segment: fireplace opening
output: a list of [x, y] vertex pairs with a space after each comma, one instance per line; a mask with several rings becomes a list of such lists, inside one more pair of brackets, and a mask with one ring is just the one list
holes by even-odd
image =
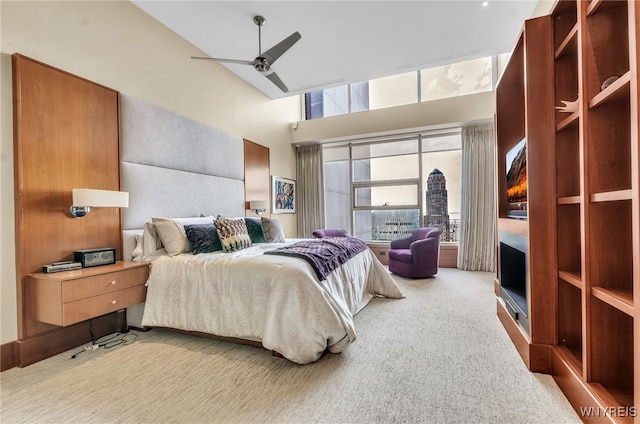
[[500, 265], [499, 270], [500, 296], [509, 312], [516, 321], [520, 324], [527, 334], [529, 334], [528, 307], [528, 272], [527, 268], [528, 240], [526, 237], [504, 231], [499, 231], [499, 261]]

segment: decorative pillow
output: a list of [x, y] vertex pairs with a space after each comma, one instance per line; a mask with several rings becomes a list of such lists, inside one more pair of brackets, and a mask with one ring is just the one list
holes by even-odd
[[225, 252], [232, 252], [246, 248], [252, 245], [251, 239], [248, 233], [247, 227], [243, 218], [237, 219], [233, 219], [218, 217], [215, 221], [215, 225], [222, 247]]
[[335, 228], [337, 229], [318, 229], [312, 232], [313, 236], [318, 237], [316, 238], [333, 237], [346, 237], [348, 232], [344, 229], [339, 229]]
[[247, 227], [248, 233], [253, 244], [254, 243], [265, 243], [265, 241], [260, 218], [246, 217], [244, 219]]
[[143, 228], [142, 242], [143, 253], [142, 257], [143, 259], [147, 257], [161, 253], [163, 254], [167, 252], [164, 249], [161, 241], [152, 222], [146, 222]]
[[141, 262], [144, 251], [143, 253], [143, 244], [144, 246], [143, 237], [143, 233], [137, 233], [139, 234], [135, 234], [136, 245], [133, 251], [132, 252], [132, 260], [135, 262]]
[[267, 243], [281, 243], [285, 242], [285, 238], [283, 230], [281, 224], [276, 219], [272, 219], [264, 217], [261, 217], [261, 224], [264, 237]]
[[207, 224], [200, 224], [184, 225], [184, 227], [190, 248], [193, 254], [206, 253], [223, 250], [215, 225], [212, 223]]
[[164, 247], [169, 255], [175, 255], [190, 251], [184, 227], [186, 225], [213, 223], [213, 217], [207, 217], [179, 218], [152, 217], [152, 221], [158, 235]]

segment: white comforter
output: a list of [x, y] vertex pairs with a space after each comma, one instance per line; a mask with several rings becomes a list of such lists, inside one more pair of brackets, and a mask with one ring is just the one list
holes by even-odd
[[320, 282], [309, 263], [299, 258], [262, 254], [284, 244], [256, 244], [250, 248], [231, 253], [220, 252], [195, 255], [188, 253], [175, 256], [161, 256], [152, 261], [142, 325], [173, 328], [257, 341], [267, 349], [275, 351], [294, 362], [304, 364], [316, 361], [327, 348], [332, 352], [342, 352], [356, 337], [353, 318], [375, 295], [400, 299], [404, 296], [386, 269], [369, 249], [358, 254], [344, 265], [332, 272], [326, 280]]

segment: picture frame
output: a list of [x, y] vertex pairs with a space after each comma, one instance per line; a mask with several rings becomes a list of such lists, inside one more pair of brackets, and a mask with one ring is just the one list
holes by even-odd
[[295, 180], [285, 178], [277, 176], [272, 176], [272, 213], [296, 213], [296, 184]]

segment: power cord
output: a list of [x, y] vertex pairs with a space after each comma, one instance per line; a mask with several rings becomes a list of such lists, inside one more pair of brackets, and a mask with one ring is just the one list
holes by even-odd
[[[83, 349], [78, 351], [71, 356], [70, 359], [74, 359], [83, 352], [96, 350], [102, 347], [102, 348], [109, 349], [121, 345], [127, 345], [132, 344], [136, 340], [138, 336], [136, 333], [130, 332], [123, 333], [119, 332], [109, 336], [105, 336], [100, 340], [93, 341], [93, 331], [90, 330], [92, 336], [92, 340], [91, 344], [87, 344]], [[122, 336], [119, 338], [117, 337]]]

